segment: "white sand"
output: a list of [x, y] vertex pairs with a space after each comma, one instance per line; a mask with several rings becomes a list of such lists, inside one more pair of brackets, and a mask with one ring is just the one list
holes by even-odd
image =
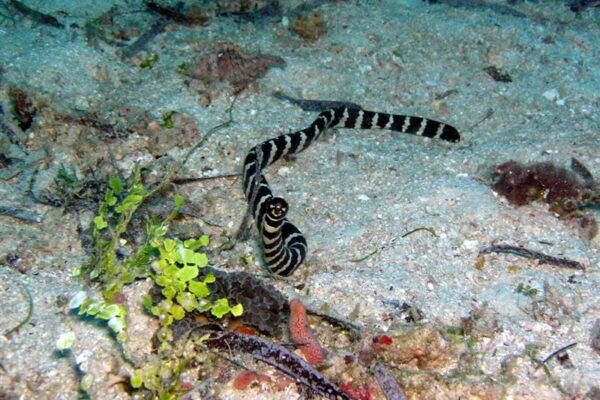
[[[599, 353], [590, 347], [591, 328], [600, 315], [599, 292], [600, 239], [583, 240], [571, 224], [557, 219], [542, 203], [515, 209], [482, 182], [491, 166], [512, 159], [524, 162], [551, 161], [565, 167], [573, 156], [600, 175], [600, 13], [596, 8], [575, 16], [561, 1], [523, 2], [512, 7], [526, 16], [503, 15], [491, 9], [456, 8], [413, 0], [336, 2], [320, 8], [328, 33], [314, 44], [307, 44], [276, 22], [238, 23], [228, 18], [214, 19], [207, 28], [175, 28], [152, 41], [150, 50], [161, 55], [158, 64], [149, 72], [123, 63], [107, 45], [102, 52], [88, 47], [80, 30], [0, 26], [0, 64], [5, 68], [4, 82], [25, 87], [49, 99], [55, 109], [110, 112], [124, 106], [144, 108], [158, 117], [172, 109], [194, 114], [201, 133], [224, 120], [232, 97], [223, 92], [207, 108], [200, 106], [194, 90], [186, 87], [174, 68], [217, 41], [232, 41], [245, 49], [279, 55], [287, 61], [285, 69], [272, 69], [256, 87], [238, 97], [233, 114], [235, 124], [216, 133], [190, 161], [190, 174], [199, 175], [203, 167], [213, 167], [212, 174], [237, 172], [248, 148], [279, 133], [305, 128], [316, 115], [270, 97], [271, 90], [280, 90], [297, 97], [358, 102], [370, 110], [411, 114], [441, 119], [458, 127], [465, 138], [459, 146], [384, 132], [340, 130], [289, 162], [282, 162], [270, 169], [269, 179], [275, 192], [290, 201], [290, 217], [307, 236], [310, 252], [307, 262], [295, 275], [292, 284], [306, 282], [306, 290], [296, 293], [288, 283], [276, 283], [289, 296], [303, 296], [314, 309], [326, 303], [339, 315], [346, 318], [360, 302], [360, 315], [356, 322], [374, 330], [387, 330], [392, 322], [382, 317], [395, 311], [384, 301], [405, 301], [419, 307], [430, 322], [457, 325], [472, 309], [488, 304], [488, 313], [500, 324], [495, 336], [477, 342], [483, 370], [496, 376], [508, 355], [523, 355], [527, 344], [539, 344], [541, 358], [572, 342], [579, 343], [568, 354], [575, 367], [567, 368], [552, 360], [549, 366], [555, 379], [572, 395], [581, 397], [600, 382]], [[25, 313], [24, 305], [15, 306], [13, 296], [23, 296], [14, 283], [17, 279], [29, 287], [35, 304], [31, 321], [9, 340], [0, 336], [0, 383], [9, 399], [21, 392], [25, 398], [77, 398], [77, 380], [68, 358], [58, 358], [52, 353], [55, 339], [64, 331], [75, 330], [79, 338], [73, 353], [101, 359], [88, 371], [96, 378], [96, 392], [118, 396], [118, 389], [106, 387], [106, 376], [117, 375], [116, 351], [104, 330], [60, 313], [55, 297], [73, 295], [79, 285], [68, 274], [85, 257], [77, 240], [75, 218], [45, 206], [31, 205], [45, 215], [42, 225], [17, 224], [1, 216], [2, 254], [17, 247], [36, 272], [22, 276], [3, 265], [0, 298], [3, 332]], [[216, 221], [232, 234], [246, 210], [239, 183], [212, 181], [189, 189], [198, 204], [206, 203], [204, 221]], [[488, 255], [482, 270], [474, 268], [478, 250], [496, 241], [516, 245], [580, 261], [589, 267], [585, 273], [562, 269], [507, 255]], [[557, 399], [565, 397], [524, 357], [507, 392], [514, 398]], [[564, 302], [564, 310], [554, 321], [536, 320], [524, 312], [533, 300], [515, 291], [520, 282], [538, 290], [537, 300], [552, 291]], [[96, 2], [44, 2], [44, 12], [99, 15], [107, 6]], [[212, 258], [218, 264], [259, 248], [254, 239]], [[482, 69], [493, 64], [512, 75], [511, 83], [494, 82]], [[6, 182], [0, 182], [3, 199], [19, 201]], [[434, 228], [437, 238], [422, 230], [402, 239], [402, 234], [419, 227]], [[435, 97], [449, 90], [457, 91], [441, 101]], [[360, 263], [350, 261], [378, 251]], [[259, 263], [246, 269], [261, 274]], [[174, 150], [170, 155], [181, 156], [186, 149]], [[69, 22], [84, 23], [85, 18], [71, 18]], [[481, 123], [489, 109], [494, 113]]]

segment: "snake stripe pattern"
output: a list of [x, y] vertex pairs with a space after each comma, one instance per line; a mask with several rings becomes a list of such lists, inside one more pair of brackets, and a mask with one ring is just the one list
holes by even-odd
[[300, 230], [286, 218], [288, 204], [284, 198], [274, 196], [264, 175], [263, 170], [286, 155], [298, 153], [304, 150], [324, 132], [328, 129], [335, 128], [370, 129], [383, 129], [432, 138], [437, 138], [451, 142], [460, 141], [460, 134], [453, 126], [434, 120], [413, 116], [388, 114], [344, 107], [323, 111], [310, 126], [300, 131], [281, 135], [263, 142], [252, 148], [245, 158], [243, 169], [243, 189], [263, 243], [265, 261], [270, 272], [282, 276], [290, 276], [304, 260], [307, 254], [307, 242]]

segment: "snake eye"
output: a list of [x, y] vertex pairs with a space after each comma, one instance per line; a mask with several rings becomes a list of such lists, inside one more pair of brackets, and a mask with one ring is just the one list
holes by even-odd
[[286, 201], [282, 198], [278, 197], [273, 197], [268, 201], [267, 208], [267, 212], [270, 217], [274, 219], [282, 219], [286, 214], [288, 209], [288, 205]]

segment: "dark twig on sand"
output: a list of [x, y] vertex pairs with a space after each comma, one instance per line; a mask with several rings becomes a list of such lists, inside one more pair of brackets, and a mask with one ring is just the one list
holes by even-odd
[[577, 342], [573, 342], [553, 352], [542, 361], [540, 362], [543, 364], [545, 364], [553, 358], [559, 354], [576, 346], [577, 344]]
[[317, 316], [332, 324], [340, 327], [347, 330], [352, 333], [354, 337], [360, 339], [361, 335], [361, 327], [358, 325], [349, 321], [338, 318], [334, 316], [311, 309], [306, 310], [309, 314]]
[[164, 32], [169, 22], [167, 18], [160, 17], [153, 23], [149, 30], [145, 32], [140, 36], [130, 45], [122, 50], [122, 58], [125, 59], [130, 58], [134, 56], [145, 48], [155, 37]]
[[190, 26], [197, 25], [206, 25], [208, 21], [208, 17], [201, 15], [185, 14], [187, 13], [182, 12], [181, 7], [175, 8], [164, 6], [152, 1], [147, 1], [146, 6], [149, 10], [178, 24], [186, 25]]
[[591, 187], [595, 186], [596, 183], [593, 175], [585, 165], [575, 158], [573, 157], [571, 160], [571, 169], [581, 177], [585, 181], [586, 186]]
[[7, 4], [11, 7], [17, 12], [21, 14], [25, 17], [32, 20], [37, 23], [54, 27], [60, 28], [64, 28], [64, 25], [58, 21], [55, 17], [45, 14], [33, 9], [18, 1], [14, 0], [8, 0]]
[[[354, 259], [347, 260], [350, 262], [355, 263], [361, 262], [376, 254], [380, 251], [384, 249], [389, 245], [395, 242], [397, 238], [396, 237], [391, 239], [388, 243], [383, 245], [364, 256]], [[400, 236], [400, 238], [404, 238], [410, 235], [419, 231], [426, 231], [435, 237], [438, 237], [434, 229], [430, 227], [417, 227], [407, 232]]]
[[319, 100], [313, 100], [299, 99], [286, 95], [281, 92], [273, 92], [272, 96], [278, 99], [284, 100], [289, 102], [298, 106], [305, 111], [309, 111], [322, 112], [331, 109], [346, 107], [346, 108], [363, 109], [360, 105], [355, 103], [343, 101]]
[[18, 283], [22, 290], [25, 294], [27, 298], [27, 302], [28, 306], [27, 312], [25, 316], [17, 325], [10, 329], [4, 332], [4, 336], [8, 339], [10, 339], [11, 335], [24, 325], [30, 320], [33, 310], [33, 299], [31, 294], [27, 287], [23, 283]]
[[537, 368], [541, 367], [549, 380], [559, 391], [568, 396], [572, 398], [572, 394], [568, 391], [555, 379], [546, 363], [559, 354], [567, 350], [572, 348], [578, 344], [574, 342], [563, 347], [553, 352], [543, 360], [539, 360], [532, 357], [532, 360], [537, 364]]
[[373, 368], [374, 374], [379, 385], [387, 400], [406, 400], [407, 398], [405, 394], [400, 387], [397, 382], [393, 375], [386, 366], [379, 362], [377, 362]]
[[231, 104], [228, 110], [227, 109], [228, 118], [226, 121], [211, 128], [209, 130], [193, 147], [189, 149], [184, 158], [182, 164], [185, 164], [193, 153], [205, 143], [210, 137], [215, 132], [230, 125], [230, 124], [234, 122], [232, 114], [235, 103], [237, 99], [237, 95], [233, 99]]
[[538, 260], [541, 263], [553, 265], [564, 268], [575, 269], [585, 271], [585, 266], [581, 263], [570, 259], [555, 257], [539, 252], [516, 246], [506, 245], [492, 245], [479, 251], [478, 257], [490, 253], [507, 253], [526, 258]]
[[434, 229], [430, 227], [417, 227], [405, 233], [401, 236], [403, 238], [408, 236], [416, 232], [421, 231], [425, 231], [429, 232], [432, 236], [437, 237], [438, 237]]
[[239, 173], [233, 173], [229, 174], [225, 174], [212, 176], [200, 177], [175, 178], [172, 181], [173, 184], [183, 185], [191, 183], [204, 181], [211, 180], [222, 179], [233, 178], [237, 178], [242, 175]]
[[36, 222], [38, 223], [42, 221], [41, 215], [36, 212], [25, 209], [7, 206], [0, 205], [0, 215], [3, 215], [30, 222]]

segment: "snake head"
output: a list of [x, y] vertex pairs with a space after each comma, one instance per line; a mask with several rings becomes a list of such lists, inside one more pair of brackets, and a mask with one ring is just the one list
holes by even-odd
[[273, 197], [267, 201], [266, 208], [266, 212], [268, 216], [274, 220], [280, 220], [284, 218], [288, 210], [288, 204], [284, 198], [278, 197]]

